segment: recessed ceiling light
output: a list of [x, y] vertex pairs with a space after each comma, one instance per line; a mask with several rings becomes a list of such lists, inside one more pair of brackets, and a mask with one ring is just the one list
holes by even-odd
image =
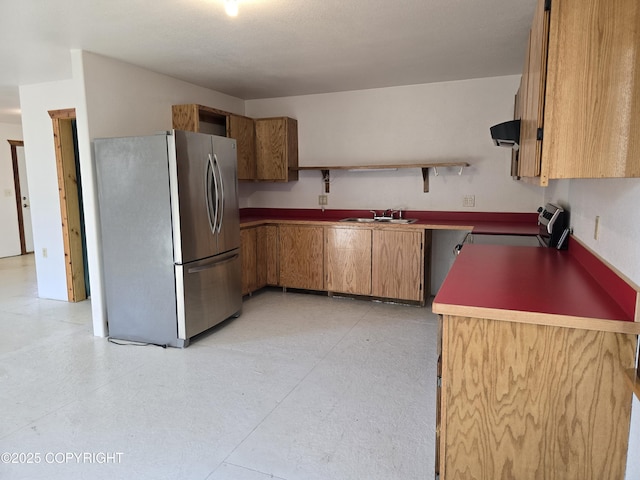
[[225, 0], [225, 9], [226, 13], [230, 16], [235, 17], [238, 15], [238, 0]]

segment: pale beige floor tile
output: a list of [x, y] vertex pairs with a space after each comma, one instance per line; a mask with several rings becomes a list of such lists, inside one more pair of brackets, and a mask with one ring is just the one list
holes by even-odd
[[73, 304], [37, 299], [32, 256], [0, 260], [0, 451], [23, 453], [119, 453], [119, 462], [103, 464], [69, 461], [26, 465], [0, 464], [0, 478], [51, 479], [99, 478], [247, 480], [354, 479], [380, 480], [433, 478], [435, 426], [435, 350], [436, 320], [428, 309], [273, 290], [264, 291], [245, 300], [242, 317], [227, 322], [194, 340], [186, 350], [114, 345], [91, 334], [90, 301]]

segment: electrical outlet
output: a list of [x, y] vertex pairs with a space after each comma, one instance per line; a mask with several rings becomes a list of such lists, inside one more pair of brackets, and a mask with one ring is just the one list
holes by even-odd
[[465, 195], [463, 198], [463, 207], [475, 207], [475, 195]]
[[328, 196], [326, 195], [319, 195], [318, 198], [318, 204], [322, 206], [327, 205], [328, 203]]
[[47, 258], [48, 255], [47, 248], [42, 248], [42, 256], [43, 258]]

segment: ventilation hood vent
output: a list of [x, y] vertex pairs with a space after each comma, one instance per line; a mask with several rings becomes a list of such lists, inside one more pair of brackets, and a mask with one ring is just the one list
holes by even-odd
[[519, 148], [520, 134], [520, 128], [521, 120], [513, 120], [495, 125], [490, 128], [491, 136], [494, 141], [495, 145], [510, 148], [515, 148], [516, 150]]

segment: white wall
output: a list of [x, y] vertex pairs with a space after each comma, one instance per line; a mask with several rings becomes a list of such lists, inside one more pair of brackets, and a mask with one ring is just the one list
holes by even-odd
[[[332, 165], [350, 165], [461, 161], [472, 164], [458, 177], [458, 169], [440, 168], [438, 178], [431, 173], [429, 194], [423, 192], [421, 171], [417, 169], [379, 172], [331, 172], [332, 181], [328, 208], [380, 209], [395, 208], [422, 210], [452, 210], [534, 212], [542, 201], [543, 189], [513, 181], [510, 176], [510, 150], [493, 146], [488, 127], [513, 117], [513, 96], [519, 85], [519, 76], [501, 77], [346, 92], [246, 101], [246, 114], [251, 117], [290, 116], [298, 120], [299, 162], [301, 166]], [[298, 182], [286, 184], [242, 184], [241, 191], [248, 206], [317, 208], [322, 187], [320, 171], [302, 172]], [[475, 195], [476, 205], [473, 209], [462, 207], [463, 195]]]
[[96, 138], [120, 136], [144, 135], [172, 129], [171, 104], [197, 103], [240, 114], [244, 114], [244, 101], [239, 99], [146, 70], [139, 67], [87, 52], [72, 51], [72, 62], [75, 77], [81, 86], [79, 92], [81, 96], [77, 112], [78, 134], [84, 203], [88, 261], [92, 296], [92, 309], [95, 335], [107, 335], [103, 282], [100, 235], [95, 172], [92, 158], [91, 141]]
[[[450, 211], [477, 211], [534, 212], [543, 203], [544, 189], [514, 181], [510, 176], [511, 150], [494, 146], [489, 133], [489, 127], [513, 117], [514, 94], [519, 84], [519, 75], [461, 81], [250, 101], [246, 101], [246, 114], [254, 118], [286, 115], [298, 120], [299, 162], [301, 166], [332, 165], [354, 165], [462, 161], [472, 164], [458, 177], [458, 169], [440, 168], [438, 178], [430, 172], [430, 191], [424, 194], [421, 169], [375, 172], [332, 171], [328, 208], [341, 209], [400, 209]], [[241, 184], [242, 207], [318, 208], [318, 195], [324, 192], [320, 171], [302, 171], [298, 182], [283, 184]], [[430, 289], [436, 293], [455, 258], [452, 248], [463, 240], [465, 232], [434, 231]], [[475, 195], [476, 204], [474, 208], [463, 207], [462, 200], [464, 195]]]
[[72, 79], [20, 87], [20, 96], [28, 180], [31, 191], [31, 204], [38, 289], [39, 297], [63, 300], [67, 299], [65, 266], [52, 123], [47, 111], [60, 109], [75, 108], [77, 117], [78, 143], [83, 190], [87, 239], [87, 250], [92, 296], [91, 300], [95, 335], [106, 335], [106, 320], [103, 298], [99, 235], [91, 139], [101, 137], [150, 134], [171, 128], [171, 104], [198, 103], [240, 114], [244, 114], [244, 104], [242, 100], [137, 67], [90, 53], [75, 50], [70, 52], [72, 62]]
[[15, 196], [15, 191], [12, 160], [11, 153], [11, 147], [7, 140], [23, 140], [22, 129], [21, 124], [14, 124], [0, 123], [0, 225], [2, 225], [3, 232], [0, 236], [0, 258], [9, 256], [20, 255], [21, 253], [18, 222], [18, 217]]
[[[61, 81], [20, 87], [20, 98], [27, 170], [27, 177], [31, 198], [31, 208], [38, 289], [38, 295], [43, 298], [67, 300], [66, 277], [56, 163], [52, 124], [48, 111], [77, 107], [78, 85], [72, 80]], [[42, 255], [45, 249], [48, 256]]]

